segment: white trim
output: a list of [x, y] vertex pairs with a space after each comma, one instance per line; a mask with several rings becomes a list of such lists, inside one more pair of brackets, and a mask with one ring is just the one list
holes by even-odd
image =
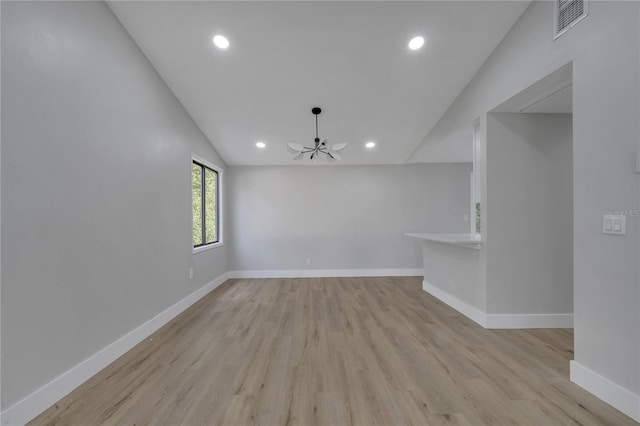
[[[224, 245], [224, 172], [223, 168], [191, 152], [191, 159], [189, 169], [189, 191], [191, 202], [189, 209], [189, 213], [192, 225], [189, 231], [192, 236], [192, 254], [194, 254]], [[192, 165], [194, 161], [203, 165], [217, 172], [217, 193], [218, 199], [216, 200], [218, 205], [216, 219], [217, 223], [218, 241], [214, 243], [198, 247], [193, 247], [193, 213], [192, 208], [193, 202], [192, 179]]]
[[479, 309], [469, 304], [431, 284], [424, 280], [423, 283], [423, 290], [427, 292], [464, 315], [484, 327], [486, 322], [486, 314]]
[[423, 283], [423, 289], [435, 297], [487, 329], [520, 329], [543, 328], [573, 328], [573, 314], [489, 314], [467, 303], [424, 280]]
[[424, 273], [422, 268], [408, 268], [404, 269], [333, 269], [311, 270], [255, 270], [233, 271], [229, 271], [229, 278], [300, 278], [323, 277], [373, 277], [396, 276], [420, 276]]
[[570, 380], [574, 383], [581, 387], [636, 421], [640, 423], [640, 396], [617, 384], [603, 376], [593, 371], [573, 359], [570, 363]]
[[573, 328], [573, 314], [487, 314], [486, 319], [485, 328], [492, 329], [519, 329], [542, 328]]
[[2, 425], [24, 425], [72, 391], [160, 328], [228, 279], [228, 273], [225, 273], [197, 290], [99, 351], [7, 409], [0, 414]]

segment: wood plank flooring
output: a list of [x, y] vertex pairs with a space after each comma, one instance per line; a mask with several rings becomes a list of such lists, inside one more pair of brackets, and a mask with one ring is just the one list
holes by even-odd
[[411, 425], [632, 425], [637, 423], [568, 381], [573, 344], [572, 330], [486, 330], [424, 292], [418, 277], [386, 278], [339, 278], [230, 280], [35, 419], [33, 425]]

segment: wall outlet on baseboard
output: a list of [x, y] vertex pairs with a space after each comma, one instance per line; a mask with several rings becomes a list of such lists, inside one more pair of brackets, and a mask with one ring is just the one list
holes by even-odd
[[189, 268], [189, 278], [190, 280], [194, 278], [194, 273], [193, 268]]
[[311, 266], [312, 264], [312, 260], [311, 258], [307, 258], [306, 261], [306, 266]]

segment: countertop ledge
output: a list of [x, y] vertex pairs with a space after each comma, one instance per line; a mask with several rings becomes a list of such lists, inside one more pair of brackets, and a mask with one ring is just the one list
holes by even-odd
[[406, 236], [431, 241], [474, 249], [480, 249], [482, 246], [481, 234], [463, 233], [405, 233]]

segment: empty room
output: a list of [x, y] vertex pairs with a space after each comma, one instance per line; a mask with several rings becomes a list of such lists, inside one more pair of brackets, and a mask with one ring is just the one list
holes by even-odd
[[368, 1], [1, 1], [0, 67], [0, 425], [640, 425], [640, 2], [635, 0]]

